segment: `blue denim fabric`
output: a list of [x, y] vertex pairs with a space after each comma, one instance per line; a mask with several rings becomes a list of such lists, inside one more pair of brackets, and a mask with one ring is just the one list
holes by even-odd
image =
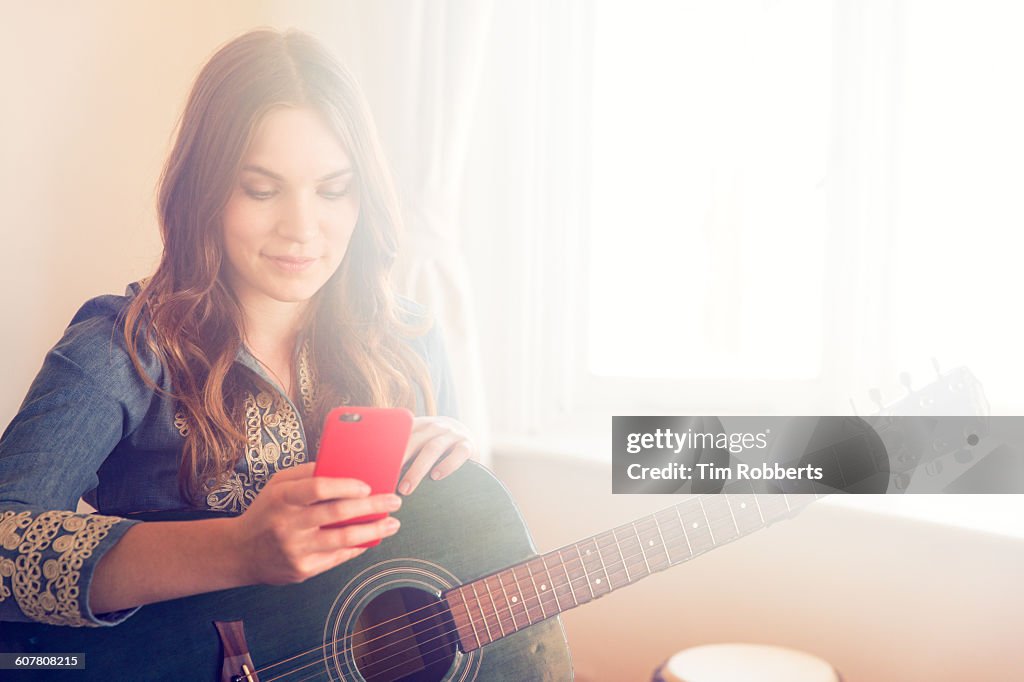
[[[95, 565], [136, 521], [118, 517], [131, 512], [195, 508], [178, 492], [178, 470], [187, 423], [183, 423], [174, 402], [148, 387], [135, 369], [125, 347], [120, 319], [139, 286], [132, 284], [124, 296], [102, 296], [86, 302], [46, 358], [21, 407], [0, 440], [0, 621], [36, 621], [65, 625], [88, 626], [115, 625], [135, 613], [135, 609], [99, 615], [89, 611], [88, 598]], [[252, 445], [239, 460], [232, 484], [207, 498], [208, 507], [240, 512], [274, 471], [315, 457], [307, 451], [300, 410], [280, 392], [270, 395], [258, 385], [255, 375], [268, 380], [258, 362], [243, 348], [236, 361], [254, 374], [245, 427]], [[450, 369], [440, 333], [435, 325], [425, 336], [408, 341], [428, 365], [439, 415], [456, 416]], [[164, 390], [171, 388], [159, 362], [142, 357], [145, 372]], [[98, 509], [98, 514], [75, 514], [79, 497]], [[403, 310], [410, 316], [423, 315], [422, 307], [400, 298]], [[423, 414], [423, 395], [418, 395], [418, 414]]]

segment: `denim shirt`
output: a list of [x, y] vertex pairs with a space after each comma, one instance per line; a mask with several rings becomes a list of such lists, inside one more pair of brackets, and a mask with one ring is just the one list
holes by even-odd
[[[129, 357], [123, 335], [123, 313], [139, 288], [133, 283], [124, 296], [103, 296], [87, 301], [73, 318], [60, 341], [48, 354], [21, 407], [0, 439], [0, 621], [31, 621], [74, 626], [117, 625], [138, 609], [95, 615], [89, 608], [89, 591], [95, 567], [104, 555], [136, 521], [119, 517], [132, 512], [197, 508], [179, 494], [178, 473], [188, 422], [173, 401], [145, 384]], [[243, 347], [236, 359], [254, 378], [244, 401], [245, 450], [228, 480], [208, 493], [203, 508], [241, 513], [275, 472], [316, 458], [307, 442], [302, 420], [311, 405], [315, 382], [308, 369], [304, 352], [299, 353], [300, 406], [278, 390], [269, 391], [256, 377], [275, 387], [253, 356]], [[439, 330], [434, 326], [424, 336], [407, 341], [427, 364], [439, 415], [456, 415], [450, 370]], [[167, 374], [155, 359], [142, 357], [143, 369], [162, 389], [170, 390]], [[423, 307], [399, 298], [403, 313], [410, 317], [424, 314]], [[76, 513], [79, 497], [98, 509], [96, 514]], [[423, 395], [417, 390], [417, 414], [423, 415]]]

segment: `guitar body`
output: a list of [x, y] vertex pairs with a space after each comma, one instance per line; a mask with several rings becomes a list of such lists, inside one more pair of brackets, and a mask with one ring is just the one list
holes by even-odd
[[[453, 627], [447, 627], [442, 592], [537, 555], [523, 521], [507, 490], [484, 468], [471, 462], [441, 482], [426, 479], [396, 515], [402, 523], [400, 532], [357, 558], [301, 584], [286, 586], [255, 586], [205, 594], [146, 606], [120, 626], [104, 628], [72, 628], [20, 623], [0, 623], [0, 652], [53, 654], [84, 653], [85, 670], [3, 671], [4, 680], [191, 680], [209, 682], [231, 679], [225, 668], [225, 648], [214, 622], [243, 621], [240, 641], [227, 647], [234, 666], [248, 654], [249, 669], [255, 669], [253, 680], [291, 682], [302, 680], [403, 680], [431, 682], [442, 680], [572, 680], [571, 661], [559, 618], [551, 618], [465, 654]], [[196, 518], [195, 514], [176, 513], [145, 517], [149, 520]], [[428, 615], [435, 616], [426, 632], [418, 630]]]

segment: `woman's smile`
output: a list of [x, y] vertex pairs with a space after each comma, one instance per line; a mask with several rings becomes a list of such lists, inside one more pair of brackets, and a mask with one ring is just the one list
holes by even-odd
[[267, 259], [284, 273], [293, 274], [300, 274], [308, 270], [318, 259], [310, 257], [276, 256], [264, 255]]

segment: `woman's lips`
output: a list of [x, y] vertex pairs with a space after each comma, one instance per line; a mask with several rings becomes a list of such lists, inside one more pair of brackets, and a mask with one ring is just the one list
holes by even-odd
[[315, 258], [307, 257], [273, 256], [265, 256], [279, 269], [288, 273], [296, 273], [301, 272], [310, 267], [316, 260]]

